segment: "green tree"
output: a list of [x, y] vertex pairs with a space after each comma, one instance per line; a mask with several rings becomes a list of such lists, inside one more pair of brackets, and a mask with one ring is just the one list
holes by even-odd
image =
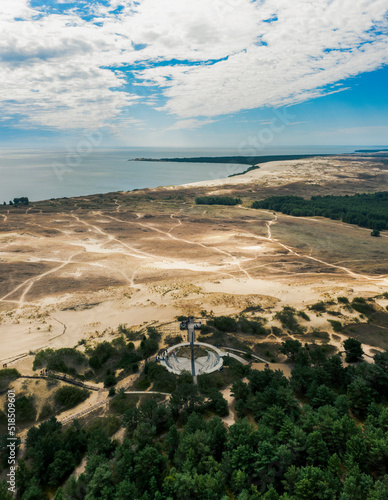
[[85, 500], [110, 500], [114, 498], [115, 490], [115, 486], [110, 467], [108, 461], [102, 463], [96, 467], [92, 476], [87, 486]]
[[365, 416], [367, 411], [368, 406], [372, 401], [372, 394], [370, 388], [364, 379], [360, 377], [356, 377], [349, 385], [347, 389], [347, 397], [350, 405], [352, 409], [357, 415], [361, 416]]
[[384, 352], [378, 353], [374, 355], [373, 359], [374, 359], [376, 365], [380, 367], [385, 371], [387, 371], [388, 369], [388, 352], [387, 350]]
[[279, 351], [284, 354], [291, 359], [294, 360], [296, 355], [302, 347], [302, 343], [297, 340], [295, 340], [289, 339], [284, 342], [283, 341]]
[[8, 483], [4, 480], [0, 480], [0, 498], [3, 500], [12, 500], [12, 495], [8, 490]]
[[364, 353], [361, 346], [361, 342], [353, 338], [349, 338], [344, 342], [344, 346], [346, 354], [346, 361], [349, 362], [355, 362], [360, 361]]
[[306, 445], [306, 449], [308, 456], [307, 462], [313, 465], [319, 465], [323, 466], [327, 464], [329, 457], [329, 453], [326, 445], [322, 438], [321, 432], [317, 430], [308, 435]]

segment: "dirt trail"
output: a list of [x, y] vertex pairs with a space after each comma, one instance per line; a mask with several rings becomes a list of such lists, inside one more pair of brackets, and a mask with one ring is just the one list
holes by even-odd
[[[159, 233], [165, 236], [180, 242], [191, 245], [199, 246], [208, 250], [212, 250], [227, 256], [232, 259], [233, 263], [241, 272], [247, 276], [247, 278], [251, 279], [250, 275], [241, 265], [239, 259], [230, 253], [219, 248], [215, 246], [209, 246], [199, 242], [195, 242], [174, 236], [168, 231], [164, 231], [155, 227], [151, 225], [138, 222], [138, 221], [134, 222], [118, 219], [112, 216], [107, 217], [118, 222], [136, 225], [139, 225], [148, 229]], [[247, 260], [253, 260], [252, 258]]]
[[235, 400], [233, 396], [231, 394], [231, 387], [233, 386], [229, 386], [220, 392], [222, 393], [224, 399], [228, 402], [228, 406], [229, 412], [228, 416], [222, 418], [222, 420], [227, 427], [228, 425], [228, 427], [232, 425], [236, 422], [237, 417], [234, 410]]
[[[309, 259], [324, 265], [341, 271], [346, 273], [355, 278], [370, 281], [387, 281], [387, 275], [369, 276], [357, 273], [344, 266], [340, 266], [334, 263], [330, 263], [307, 254], [302, 254], [297, 252], [290, 247], [282, 243], [277, 239], [272, 236], [271, 225], [278, 223], [278, 217], [279, 216], [275, 215], [273, 220], [269, 221], [266, 221], [267, 233], [267, 240], [275, 244], [280, 246], [285, 249], [290, 253], [303, 259]], [[262, 209], [262, 212], [272, 215], [274, 214], [263, 210]], [[258, 237], [252, 234], [256, 239], [263, 239]], [[239, 206], [241, 208], [247, 208]]]
[[183, 209], [181, 209], [176, 213], [178, 214], [171, 214], [170, 217], [172, 219], [176, 219], [178, 221], [176, 225], [175, 223], [168, 232], [169, 233], [170, 233], [177, 227], [182, 225], [182, 223], [180, 219], [175, 216], [182, 212]]
[[[71, 255], [66, 261], [62, 261], [61, 265], [60, 265], [55, 268], [29, 279], [18, 285], [10, 292], [1, 298], [0, 297], [0, 301], [10, 302], [14, 302], [19, 304], [19, 308], [23, 307], [25, 297], [35, 283], [40, 280], [44, 277], [57, 271], [61, 269], [70, 263], [74, 257], [83, 252], [78, 252]], [[25, 286], [27, 285], [21, 296], [19, 300], [5, 300], [10, 296]]]

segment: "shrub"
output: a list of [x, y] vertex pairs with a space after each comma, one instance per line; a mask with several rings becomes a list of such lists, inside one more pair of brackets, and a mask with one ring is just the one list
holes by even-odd
[[365, 299], [361, 297], [355, 297], [350, 305], [358, 312], [367, 316], [370, 315], [375, 312], [373, 305], [367, 303]]
[[150, 380], [146, 377], [142, 378], [141, 378], [136, 385], [137, 389], [141, 391], [143, 391], [147, 389], [151, 384]]
[[330, 336], [328, 332], [322, 331], [318, 329], [320, 328], [314, 328], [312, 332], [312, 336], [319, 338], [323, 340], [329, 340], [330, 338]]
[[341, 297], [337, 297], [337, 301], [340, 303], [347, 304], [349, 304], [349, 300], [348, 298], [344, 296], [339, 296]]
[[63, 386], [57, 390], [54, 396], [54, 400], [56, 404], [61, 411], [70, 409], [86, 400], [90, 396], [90, 392], [88, 390], [75, 387], [67, 386]]
[[334, 331], [337, 332], [341, 332], [343, 329], [342, 323], [338, 321], [334, 320], [328, 320], [328, 321], [332, 326]]
[[20, 377], [20, 373], [15, 369], [10, 369], [6, 368], [0, 370], [0, 393], [1, 393], [7, 390], [10, 384], [13, 380], [15, 380]]
[[156, 391], [167, 392], [172, 392], [175, 390], [177, 382], [177, 377], [172, 373], [168, 371], [165, 367], [158, 364], [154, 362], [150, 362], [145, 365], [144, 372], [148, 379], [154, 383], [154, 388]]
[[157, 340], [150, 338], [146, 338], [141, 341], [140, 347], [143, 357], [143, 358], [147, 358], [151, 356], [157, 352], [159, 347]]
[[305, 332], [305, 328], [300, 326], [297, 321], [295, 317], [296, 311], [293, 307], [286, 306], [280, 311], [275, 314], [274, 318], [280, 321], [283, 327], [291, 332], [297, 334], [301, 334]]
[[44, 404], [41, 410], [39, 415], [38, 420], [44, 420], [52, 416], [54, 412], [52, 407], [48, 404]]
[[219, 316], [221, 317], [216, 317], [208, 322], [208, 324], [223, 332], [237, 332], [238, 328], [238, 324], [236, 320], [233, 318], [226, 316]]
[[262, 335], [267, 335], [267, 332], [265, 328], [260, 321], [255, 321], [249, 320], [243, 317], [240, 317], [238, 321], [238, 325], [241, 331], [242, 332], [247, 334]]
[[302, 318], [307, 321], [310, 321], [310, 317], [303, 311], [298, 311], [298, 313], [297, 314]]
[[24, 395], [17, 398], [15, 402], [15, 406], [16, 422], [26, 422], [35, 421], [36, 415], [36, 411], [35, 400], [34, 396], [26, 396]]
[[104, 386], [108, 388], [114, 386], [117, 382], [115, 375], [109, 372], [109, 369], [104, 380]]
[[310, 306], [309, 309], [316, 312], [322, 312], [326, 311], [326, 307], [324, 302], [322, 301], [320, 301]]
[[36, 370], [45, 366], [49, 370], [56, 371], [77, 376], [78, 374], [75, 368], [76, 367], [87, 364], [87, 358], [83, 353], [73, 348], [63, 348], [55, 350], [49, 348], [38, 352], [35, 357], [33, 364], [33, 370]]

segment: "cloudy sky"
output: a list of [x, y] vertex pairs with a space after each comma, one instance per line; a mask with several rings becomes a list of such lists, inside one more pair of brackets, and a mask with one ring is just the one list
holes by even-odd
[[0, 13], [0, 145], [61, 145], [71, 137], [103, 130], [104, 146], [234, 146], [256, 142], [276, 144], [315, 144], [382, 145], [388, 143], [388, 0], [76, 0], [1, 0]]

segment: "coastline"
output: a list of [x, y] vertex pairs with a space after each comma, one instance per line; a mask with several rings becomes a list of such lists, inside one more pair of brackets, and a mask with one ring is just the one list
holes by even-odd
[[[255, 165], [256, 168], [240, 174], [229, 177], [222, 177], [212, 180], [201, 181], [192, 183], [186, 183], [176, 187], [192, 188], [193, 187], [209, 187], [234, 186], [242, 184], [257, 183], [283, 184], [285, 179], [300, 180], [304, 180], [310, 178], [311, 170], [316, 168], [317, 165], [323, 163], [323, 158], [318, 156], [306, 159], [296, 160], [290, 160], [276, 161]], [[324, 161], [327, 162], [327, 157]]]

